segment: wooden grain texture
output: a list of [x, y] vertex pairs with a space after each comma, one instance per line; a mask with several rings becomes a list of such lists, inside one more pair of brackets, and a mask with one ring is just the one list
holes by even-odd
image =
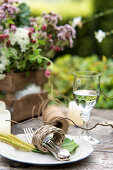
[[[47, 100], [47, 92], [44, 92], [43, 89], [44, 84], [47, 82], [47, 77], [45, 77], [45, 69], [41, 68], [39, 69], [32, 71], [30, 71], [28, 76], [26, 76], [26, 72], [17, 72], [11, 71], [11, 72], [6, 74], [6, 77], [2, 80], [0, 80], [0, 91], [7, 95], [5, 97], [4, 99], [0, 98], [0, 100], [4, 101], [5, 102], [7, 107], [13, 114], [13, 115], [12, 119], [15, 121], [23, 121], [28, 119], [32, 117], [32, 110], [35, 105], [34, 116], [37, 113], [41, 114], [40, 107], [43, 101]], [[36, 94], [30, 94], [22, 97], [16, 98], [16, 92], [20, 92], [18, 91], [23, 90], [29, 85], [32, 84], [32, 83], [41, 87], [41, 92]]]
[[[39, 169], [37, 170], [47, 170], [45, 169], [52, 170], [58, 170], [56, 169], [63, 170], [88, 170], [113, 170], [113, 129], [110, 128], [112, 127], [103, 127], [99, 126], [96, 128], [89, 132], [94, 137], [95, 137], [100, 140], [100, 144], [94, 146], [94, 151], [92, 154], [92, 155], [85, 159], [78, 162], [73, 163], [64, 165], [56, 166], [36, 166], [18, 163], [13, 161], [8, 160], [0, 156], [0, 170], [22, 170], [26, 169], [33, 170]], [[113, 120], [113, 110], [93, 110], [91, 120], [90, 118], [89, 125], [90, 127], [94, 125], [97, 122], [105, 123], [107, 120]], [[43, 125], [40, 121], [36, 120], [32, 120], [34, 121], [25, 122], [21, 124], [15, 125], [13, 125], [12, 130], [12, 131], [14, 134], [23, 133], [23, 127], [32, 127], [37, 128], [42, 126]], [[72, 126], [70, 126], [67, 134], [76, 135], [80, 134], [80, 132], [81, 130]]]
[[0, 89], [1, 91], [12, 92], [12, 93], [17, 91], [20, 90], [21, 90], [27, 86], [28, 84], [35, 83], [40, 86], [43, 86], [47, 81], [47, 79], [44, 74], [45, 74], [45, 70], [42, 68], [40, 68], [40, 69], [32, 71], [29, 72], [29, 76], [26, 76], [26, 72], [13, 72], [13, 71], [9, 73], [7, 73], [5, 78], [2, 80], [0, 80]]
[[12, 120], [17, 121], [21, 121], [29, 119], [32, 117], [32, 111], [34, 106], [35, 106], [34, 113], [33, 111], [34, 116], [36, 116], [38, 112], [40, 115], [41, 111], [40, 109], [39, 111], [40, 106], [42, 106], [42, 101], [48, 100], [47, 99], [47, 92], [42, 91], [42, 92], [34, 94], [30, 94], [25, 96], [21, 98], [16, 99], [14, 102], [14, 110], [12, 118]]

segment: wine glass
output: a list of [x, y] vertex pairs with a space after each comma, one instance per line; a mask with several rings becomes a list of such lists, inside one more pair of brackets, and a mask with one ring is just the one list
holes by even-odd
[[[73, 91], [74, 99], [78, 106], [81, 111], [81, 115], [83, 122], [83, 127], [86, 128], [88, 127], [88, 122], [90, 118], [90, 112], [93, 108], [99, 99], [100, 84], [100, 80], [101, 74], [97, 72], [89, 71], [84, 71], [78, 72], [80, 71], [72, 73], [74, 74]], [[84, 139], [90, 142], [92, 144], [96, 144], [100, 142], [96, 139], [90, 136], [88, 131], [83, 129], [82, 132], [82, 133], [79, 137]]]

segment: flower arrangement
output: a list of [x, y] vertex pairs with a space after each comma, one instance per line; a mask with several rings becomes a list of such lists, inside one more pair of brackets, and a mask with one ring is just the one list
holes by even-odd
[[[46, 69], [45, 76], [49, 78], [52, 66], [51, 58], [55, 55], [55, 53], [60, 51], [62, 50], [67, 46], [73, 47], [73, 41], [76, 37], [76, 33], [75, 29], [68, 24], [64, 25], [58, 25], [58, 23], [62, 18], [61, 16], [53, 12], [47, 13], [49, 14], [43, 13], [41, 17], [30, 17], [30, 11], [28, 6], [24, 3], [19, 4], [17, 0], [0, 0], [0, 55], [0, 79], [4, 79], [5, 75], [4, 73], [10, 72], [12, 70], [16, 72], [19, 72], [26, 71], [26, 72], [37, 69], [37, 68], [42, 67]], [[47, 68], [50, 63], [49, 69], [47, 69]]]

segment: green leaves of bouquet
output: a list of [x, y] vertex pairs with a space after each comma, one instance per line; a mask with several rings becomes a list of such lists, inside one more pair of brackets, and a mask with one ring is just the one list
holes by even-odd
[[2, 66], [0, 69], [0, 73], [1, 79], [4, 78], [5, 74], [3, 74], [9, 72], [12, 70], [18, 72], [27, 72], [33, 70], [35, 70], [41, 67], [43, 68], [47, 68], [48, 67], [48, 63], [51, 64], [49, 68], [49, 72], [52, 68], [51, 59], [55, 54], [55, 53], [60, 51], [64, 49], [67, 45], [71, 47], [73, 46], [73, 40], [77, 37], [75, 36], [76, 32], [71, 25], [68, 24], [64, 25], [59, 25], [59, 21], [63, 18], [60, 15], [53, 12], [48, 13], [43, 13], [41, 17], [31, 17], [30, 10], [28, 6], [24, 3], [19, 4], [16, 0], [13, 1], [4, 1], [0, 2], [0, 9], [1, 13], [0, 20], [1, 25], [0, 26], [0, 64], [1, 62]]
[[17, 16], [15, 22], [17, 26], [28, 26], [30, 23], [29, 19], [30, 15], [30, 9], [25, 3], [21, 3], [19, 6], [19, 9], [20, 11]]

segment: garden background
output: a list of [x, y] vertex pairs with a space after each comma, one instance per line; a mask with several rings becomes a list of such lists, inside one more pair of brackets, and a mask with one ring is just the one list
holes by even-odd
[[[56, 12], [62, 15], [63, 18], [62, 23], [64, 24], [71, 23], [74, 17], [82, 16], [83, 24], [82, 28], [76, 28], [76, 38], [74, 43], [74, 47], [71, 49], [67, 48], [62, 52], [57, 53], [57, 55], [52, 59], [54, 63], [53, 72], [46, 88], [51, 92], [51, 85], [52, 83], [52, 95], [63, 101], [66, 99], [73, 100], [72, 91], [73, 77], [72, 72], [80, 70], [86, 70], [97, 71], [102, 72], [101, 85], [101, 91], [109, 96], [113, 96], [113, 39], [113, 35], [111, 34], [104, 39], [102, 43], [98, 43], [95, 37], [94, 33], [100, 29], [106, 32], [110, 32], [113, 28], [113, 1], [111, 0], [108, 1], [104, 0], [53, 0], [55, 1], [49, 0], [26, 0], [26, 1], [30, 7], [31, 12], [32, 16], [40, 16], [43, 11], [49, 12], [52, 11]], [[113, 109], [113, 100], [105, 98], [106, 97], [101, 96], [99, 101], [96, 106], [100, 108], [106, 108]]]

